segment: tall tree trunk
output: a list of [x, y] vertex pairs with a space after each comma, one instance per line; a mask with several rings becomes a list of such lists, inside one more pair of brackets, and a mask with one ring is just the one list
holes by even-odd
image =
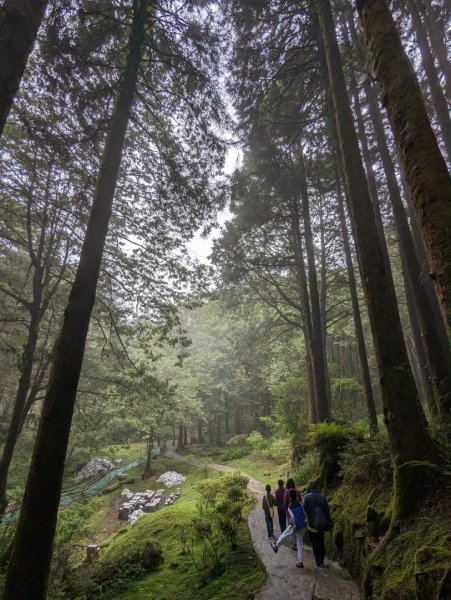
[[[411, 327], [415, 352], [410, 361], [414, 375], [415, 375], [415, 368], [414, 364], [416, 359], [418, 365], [417, 369], [419, 376], [424, 398], [433, 418], [436, 418], [438, 414], [438, 408], [430, 371], [429, 362], [426, 357], [425, 348], [419, 324], [418, 313], [414, 296], [413, 284], [410, 277], [406, 277], [404, 282], [407, 308]], [[408, 272], [404, 248], [399, 243], [399, 250], [403, 272]], [[408, 351], [407, 341], [406, 339], [406, 344]]]
[[321, 377], [321, 372], [315, 372], [313, 352], [313, 341], [312, 324], [310, 306], [310, 300], [308, 295], [307, 282], [304, 261], [297, 203], [294, 201], [291, 213], [291, 232], [292, 236], [293, 252], [295, 259], [295, 270], [300, 303], [303, 308], [302, 320], [303, 324], [304, 339], [306, 346], [306, 365], [309, 378], [309, 400], [311, 404], [309, 413], [312, 424], [318, 422], [318, 418], [316, 381]]
[[443, 30], [441, 31], [432, 6], [430, 0], [416, 0], [416, 5], [422, 16], [429, 36], [432, 51], [436, 57], [444, 78], [446, 94], [448, 101], [451, 102], [451, 66], [447, 54], [447, 49], [444, 41], [446, 36]]
[[327, 340], [327, 271], [326, 250], [323, 207], [323, 197], [321, 194], [319, 203], [320, 215], [320, 246], [321, 250], [320, 269], [321, 274], [320, 279], [321, 283], [319, 296], [320, 300], [320, 312], [323, 350], [324, 354], [324, 369], [327, 397], [329, 408], [329, 412], [332, 413], [332, 403], [331, 384], [328, 365]]
[[208, 423], [208, 432], [209, 444], [213, 444], [214, 440], [215, 427], [214, 426], [214, 418], [212, 417], [210, 417]]
[[49, 0], [5, 0], [0, 8], [0, 136], [1, 136], [16, 93], [23, 75], [28, 59], [33, 47]]
[[[13, 454], [21, 429], [24, 417], [24, 412], [27, 396], [30, 389], [34, 357], [38, 336], [40, 317], [40, 308], [42, 293], [42, 285], [39, 286], [40, 291], [37, 297], [35, 296], [33, 303], [30, 308], [30, 323], [28, 327], [27, 340], [25, 344], [22, 356], [21, 373], [15, 399], [12, 415], [4, 445], [2, 455], [0, 461], [0, 514], [3, 514], [7, 504], [6, 490], [8, 474]], [[35, 268], [34, 279], [40, 279], [39, 270]]]
[[432, 103], [442, 135], [443, 142], [448, 156], [449, 163], [451, 163], [451, 118], [447, 101], [441, 86], [440, 80], [434, 63], [434, 59], [427, 38], [427, 34], [420, 15], [414, 0], [407, 0], [407, 4], [412, 20], [414, 30], [421, 56], [424, 69], [431, 94]]
[[[334, 164], [335, 184], [337, 195], [338, 207], [349, 286], [353, 316], [361, 374], [370, 431], [378, 432], [377, 416], [371, 380], [359, 305], [358, 300], [357, 288], [347, 226], [342, 190], [340, 182], [340, 172], [345, 186], [346, 186], [346, 177], [340, 147], [338, 132], [334, 114], [334, 109], [325, 53], [324, 41], [319, 28], [318, 16], [315, 12], [313, 17], [319, 57], [326, 94], [326, 107], [327, 123], [332, 147], [335, 158]], [[346, 190], [347, 205], [350, 213], [350, 203], [349, 194]], [[353, 238], [357, 237], [353, 230]]]
[[230, 413], [230, 400], [228, 395], [225, 395], [225, 402], [224, 423], [224, 430], [226, 434], [230, 434], [230, 425], [229, 421]]
[[184, 426], [183, 433], [183, 440], [184, 446], [187, 446], [188, 444], [188, 430], [187, 426]]
[[448, 336], [444, 316], [436, 291], [434, 284], [430, 276], [430, 267], [423, 238], [417, 221], [410, 194], [401, 168], [400, 173], [400, 180], [407, 209], [407, 213], [410, 221], [413, 239], [417, 256], [419, 260], [421, 275], [421, 283], [426, 290], [431, 308], [436, 324], [436, 328], [440, 336], [440, 344], [441, 350], [444, 355], [450, 352]]
[[[339, 138], [356, 239], [361, 277], [366, 299], [379, 371], [385, 417], [395, 469], [395, 507], [393, 513], [393, 521], [405, 516], [413, 509], [414, 499], [409, 498], [404, 487], [404, 476], [410, 469], [399, 469], [407, 463], [411, 466], [416, 461], [429, 461], [435, 459], [435, 452], [410, 368], [401, 327], [393, 284], [381, 250], [378, 232], [372, 219], [372, 206], [348, 98], [329, 0], [318, 0], [318, 7]], [[419, 492], [425, 489], [419, 481]]]
[[176, 452], [179, 453], [183, 452], [185, 450], [184, 439], [184, 431], [185, 427], [181, 422], [178, 427], [178, 432], [177, 441]]
[[240, 435], [238, 434], [242, 434], [242, 411], [241, 402], [239, 399], [235, 399], [235, 434]]
[[204, 440], [203, 439], [203, 421], [200, 419], [198, 419], [197, 422], [197, 434], [198, 444], [202, 444]]
[[356, 282], [350, 246], [343, 199], [338, 172], [338, 167], [335, 173], [339, 215], [341, 228], [349, 286], [353, 315], [354, 326], [360, 365], [361, 374], [368, 420], [370, 431], [374, 432], [378, 432], [378, 427], [376, 410], [371, 381], [367, 355], [359, 307]]
[[[134, 95], [145, 34], [144, 30], [148, 17], [149, 0], [138, 0], [135, 7], [126, 65], [105, 146], [95, 193], [79, 264], [68, 302], [43, 407], [14, 543], [14, 547], [6, 577], [4, 591], [4, 600], [44, 600], [46, 596], [51, 557], [68, 442], [78, 383], [92, 308], [94, 303], [97, 283], [122, 153], [127, 125]], [[30, 554], [30, 540], [33, 540], [33, 552]]]
[[146, 447], [146, 462], [144, 471], [143, 475], [143, 479], [148, 477], [152, 474], [151, 463], [151, 455], [153, 447], [154, 436], [153, 431], [153, 427], [151, 427], [147, 438]]
[[221, 446], [222, 444], [222, 434], [221, 427], [222, 415], [218, 412], [215, 416], [215, 445], [217, 446]]
[[314, 248], [307, 185], [305, 166], [302, 147], [300, 148], [299, 155], [299, 185], [302, 203], [302, 210], [308, 271], [308, 277], [310, 296], [310, 302], [312, 325], [312, 342], [314, 349], [314, 368], [318, 370], [316, 386], [317, 398], [317, 416], [319, 421], [330, 420], [330, 399], [328, 396], [326, 372], [327, 370], [327, 364], [325, 358], [320, 306]]
[[[402, 262], [405, 267], [403, 271], [404, 283], [407, 295], [412, 291], [414, 299], [421, 332], [427, 364], [426, 368], [432, 378], [434, 393], [437, 405], [436, 410], [431, 410], [432, 414], [436, 416], [438, 410], [442, 419], [446, 420], [451, 409], [451, 355], [449, 348], [443, 349], [441, 343], [441, 337], [429, 300], [428, 294], [421, 275], [421, 267], [401, 197], [395, 169], [388, 147], [381, 118], [370, 82], [366, 80], [365, 89], [376, 138], [377, 146], [386, 178], [399, 240], [403, 250]], [[416, 326], [415, 322], [412, 327]]]
[[438, 293], [449, 328], [451, 324], [451, 245], [448, 241], [451, 237], [451, 180], [426, 113], [424, 102], [415, 74], [408, 58], [403, 49], [387, 3], [383, 0], [357, 0], [357, 6], [377, 78], [381, 87], [382, 98], [390, 121], [418, 220], [423, 234]]
[[306, 332], [305, 326], [303, 329], [304, 333], [305, 355], [308, 389], [308, 404], [309, 422], [313, 424], [318, 422], [315, 398], [314, 380], [313, 373], [313, 369], [311, 355], [311, 351], [309, 341]]
[[[366, 172], [368, 188], [372, 204], [374, 218], [380, 241], [380, 245], [384, 258], [386, 269], [392, 279], [391, 268], [386, 241], [382, 217], [378, 194], [377, 184], [372, 165], [372, 158], [370, 154], [365, 128], [357, 84], [353, 70], [351, 68], [350, 73], [350, 86], [356, 118], [358, 137], [362, 151], [362, 156]], [[349, 43], [346, 22], [343, 24], [346, 41], [348, 42], [348, 52], [349, 50]]]

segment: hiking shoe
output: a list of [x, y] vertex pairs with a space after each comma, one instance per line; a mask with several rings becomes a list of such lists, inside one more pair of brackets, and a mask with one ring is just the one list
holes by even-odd
[[296, 563], [296, 567], [300, 568], [304, 568], [304, 566], [303, 562], [301, 562], [297, 561]]
[[321, 565], [315, 565], [315, 568], [323, 570], [325, 569], [325, 566], [323, 562]]
[[295, 551], [297, 551], [297, 545], [295, 544], [292, 545], [292, 550]]
[[274, 552], [276, 553], [278, 552], [278, 548], [277, 544], [273, 542], [272, 544], [271, 542], [271, 546]]

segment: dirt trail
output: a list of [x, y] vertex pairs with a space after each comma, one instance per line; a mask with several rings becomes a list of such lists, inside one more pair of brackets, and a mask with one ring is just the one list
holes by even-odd
[[[255, 496], [257, 500], [256, 508], [250, 511], [248, 519], [249, 527], [254, 546], [268, 573], [267, 582], [260, 592], [255, 596], [254, 600], [272, 600], [276, 597], [282, 597], [286, 600], [360, 600], [360, 595], [358, 587], [347, 571], [336, 562], [325, 559], [326, 569], [320, 570], [315, 568], [312, 551], [309, 546], [304, 546], [304, 562], [305, 568], [301, 569], [296, 567], [295, 553], [291, 550], [291, 544], [280, 548], [277, 554], [273, 552], [266, 534], [266, 528], [261, 503], [265, 487], [263, 483], [243, 473], [249, 479], [248, 488]], [[176, 453], [169, 447], [164, 454], [176, 460], [183, 460], [199, 466], [199, 462], [190, 457], [185, 457]], [[209, 463], [209, 468], [224, 472], [233, 472], [231, 468], [224, 465]], [[277, 537], [280, 532], [276, 517], [274, 523], [274, 532]]]

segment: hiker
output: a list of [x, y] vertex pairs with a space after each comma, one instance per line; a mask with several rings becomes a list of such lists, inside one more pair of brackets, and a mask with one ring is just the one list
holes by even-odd
[[[296, 491], [297, 498], [302, 504], [302, 498], [300, 490], [296, 488], [294, 480], [292, 478], [288, 478], [286, 484], [286, 488], [283, 499], [283, 506], [285, 511], [287, 522], [289, 518], [288, 510], [290, 499], [290, 490], [293, 489]], [[297, 551], [297, 544], [295, 536], [293, 532], [292, 541], [292, 549]]]
[[309, 491], [305, 496], [303, 504], [304, 509], [307, 516], [308, 530], [317, 569], [325, 569], [324, 561], [325, 553], [324, 536], [324, 532], [331, 530], [333, 525], [327, 500], [317, 489], [317, 481], [313, 480], [308, 483]]
[[264, 511], [265, 515], [265, 520], [267, 528], [268, 538], [274, 537], [273, 530], [274, 504], [274, 497], [271, 493], [271, 487], [268, 483], [265, 487], [266, 493], [263, 498], [262, 503], [262, 507]]
[[283, 480], [279, 479], [278, 482], [278, 487], [275, 491], [274, 496], [275, 504], [277, 508], [278, 517], [280, 528], [281, 533], [285, 531], [286, 527], [286, 516], [285, 509], [283, 503], [285, 491], [284, 484]]
[[281, 534], [276, 542], [270, 545], [276, 554], [279, 548], [288, 537], [294, 535], [295, 537], [297, 548], [297, 556], [296, 567], [300, 568], [304, 568], [303, 559], [303, 537], [305, 529], [305, 513], [295, 488], [291, 488], [289, 491], [288, 520], [288, 526], [285, 531]]

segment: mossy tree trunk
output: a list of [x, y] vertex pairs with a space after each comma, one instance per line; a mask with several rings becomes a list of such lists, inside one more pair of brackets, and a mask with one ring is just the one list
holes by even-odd
[[395, 466], [410, 461], [435, 460], [435, 452], [410, 368], [399, 317], [393, 283], [387, 270], [377, 230], [372, 217], [372, 206], [347, 93], [329, 0], [319, 0], [317, 4], [319, 13], [325, 51], [343, 164], [352, 215], [362, 281], [366, 299], [379, 372], [384, 410], [384, 417], [389, 435], [391, 450]]
[[[401, 248], [402, 270], [406, 295], [409, 301], [412, 292], [415, 303], [415, 311], [410, 305], [411, 325], [413, 331], [417, 326], [416, 318], [419, 320], [421, 335], [420, 339], [416, 336], [416, 346], [423, 345], [419, 353], [426, 357], [425, 372], [429, 373], [434, 389], [433, 398], [427, 397], [433, 416], [440, 412], [443, 421], [447, 419], [447, 414], [450, 410], [451, 392], [450, 387], [451, 353], [442, 349], [440, 336], [429, 300], [427, 291], [422, 282], [420, 264], [403, 204], [393, 162], [389, 151], [381, 117], [370, 81], [368, 77], [363, 85], [369, 109], [377, 148], [385, 175], [396, 228]], [[377, 186], [372, 172], [368, 146], [366, 139], [359, 97], [354, 76], [351, 76], [359, 131], [368, 177], [373, 187]], [[345, 35], [349, 52], [351, 48], [348, 36], [348, 24], [350, 28], [353, 44], [357, 45], [357, 35], [352, 17], [344, 24]]]
[[394, 165], [392, 161], [386, 139], [380, 114], [377, 107], [370, 81], [366, 80], [365, 89], [376, 138], [377, 147], [381, 160], [386, 180], [399, 240], [402, 247], [403, 261], [403, 273], [407, 295], [412, 291], [419, 323], [427, 367], [431, 377], [434, 390], [434, 401], [437, 405], [432, 409], [433, 414], [439, 413], [443, 421], [448, 420], [451, 409], [451, 354], [449, 348], [443, 348], [441, 342], [441, 335], [429, 299], [427, 290], [422, 280], [420, 263], [401, 197]]
[[357, 0], [356, 4], [358, 9], [362, 26], [373, 63], [373, 67], [381, 88], [382, 103], [386, 108], [418, 220], [425, 242], [437, 290], [448, 325], [451, 326], [451, 246], [449, 242], [451, 235], [451, 180], [430, 124], [419, 85], [411, 64], [403, 48], [388, 6], [385, 0]]
[[[81, 252], [80, 261], [70, 294], [58, 343], [46, 395], [44, 401], [25, 493], [5, 582], [4, 600], [44, 600], [47, 593], [48, 579], [68, 442], [78, 383], [84, 350], [103, 252], [131, 106], [133, 100], [144, 41], [150, 0], [136, 0], [125, 69], [106, 141], [87, 229]], [[34, 548], [30, 553], [31, 540]]]
[[33, 47], [49, 0], [5, 0], [0, 8], [0, 136], [3, 132], [3, 129], [25, 69], [28, 59]]

